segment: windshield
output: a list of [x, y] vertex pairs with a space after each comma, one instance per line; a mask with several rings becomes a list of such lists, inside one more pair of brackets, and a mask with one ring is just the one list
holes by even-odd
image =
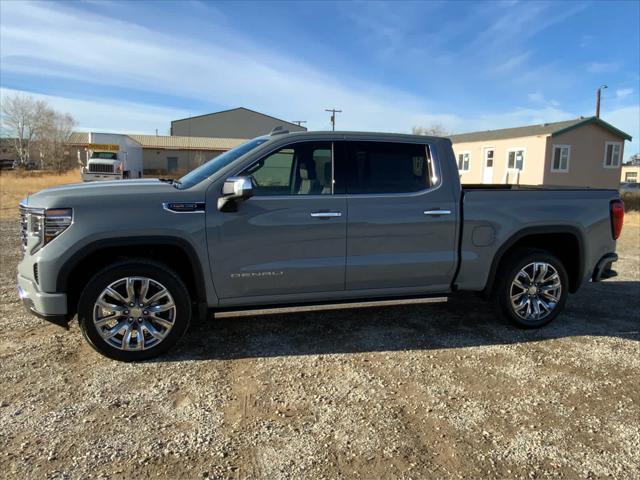
[[117, 160], [117, 155], [116, 153], [108, 152], [93, 152], [91, 156], [92, 159], [100, 159]]
[[236, 147], [218, 156], [213, 158], [195, 169], [184, 176], [177, 182], [177, 186], [182, 189], [189, 188], [199, 183], [233, 162], [233, 161], [267, 141], [269, 137], [258, 137]]

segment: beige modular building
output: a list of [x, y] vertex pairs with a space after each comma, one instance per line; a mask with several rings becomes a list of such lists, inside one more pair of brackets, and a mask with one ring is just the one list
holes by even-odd
[[635, 164], [631, 164], [623, 165], [621, 169], [621, 173], [620, 182], [623, 183], [640, 183], [640, 163]]
[[617, 188], [620, 182], [625, 140], [632, 140], [631, 136], [599, 118], [593, 117], [581, 117], [573, 120], [497, 130], [466, 133], [451, 136], [462, 184], [475, 184], [505, 183], [513, 184], [583, 186]]

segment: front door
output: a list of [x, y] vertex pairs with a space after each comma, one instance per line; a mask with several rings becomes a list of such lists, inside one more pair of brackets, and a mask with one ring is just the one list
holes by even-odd
[[[253, 297], [340, 291], [344, 290], [346, 239], [346, 198], [333, 195], [333, 146], [331, 142], [299, 142], [266, 155], [240, 174], [253, 177], [254, 197], [238, 203], [237, 212], [208, 211], [207, 223], [211, 265], [218, 296], [227, 304], [242, 303]], [[207, 205], [215, 205], [220, 192], [212, 192], [212, 197], [207, 199]]]
[[441, 185], [442, 180], [431, 157], [429, 147], [423, 144], [359, 142], [347, 142], [347, 162], [343, 169], [338, 162], [337, 182], [340, 186], [343, 174], [346, 185], [348, 216], [346, 290], [385, 290], [380, 294], [444, 292], [448, 290], [455, 270], [457, 199], [447, 185]]
[[493, 167], [495, 150], [492, 148], [485, 148], [484, 151], [483, 177], [483, 184], [489, 184], [493, 183]]

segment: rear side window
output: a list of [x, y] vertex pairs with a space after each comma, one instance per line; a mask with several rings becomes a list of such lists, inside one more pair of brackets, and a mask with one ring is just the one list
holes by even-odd
[[347, 142], [346, 168], [344, 169], [346, 184], [346, 193], [351, 194], [403, 193], [408, 193], [423, 190], [429, 187], [429, 168], [427, 156], [427, 150], [426, 145], [377, 142]]

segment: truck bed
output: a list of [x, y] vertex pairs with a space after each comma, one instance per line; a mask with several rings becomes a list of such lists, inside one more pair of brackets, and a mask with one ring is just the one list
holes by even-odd
[[453, 287], [463, 290], [483, 290], [491, 281], [502, 253], [520, 239], [532, 235], [556, 235], [558, 247], [579, 252], [580, 257], [577, 261], [581, 266], [578, 285], [590, 278], [592, 270], [603, 255], [615, 250], [615, 242], [612, 238], [609, 207], [611, 201], [619, 197], [616, 190], [569, 187], [488, 184], [484, 185], [466, 185], [462, 188], [460, 209], [461, 227], [459, 250], [459, 269]]

